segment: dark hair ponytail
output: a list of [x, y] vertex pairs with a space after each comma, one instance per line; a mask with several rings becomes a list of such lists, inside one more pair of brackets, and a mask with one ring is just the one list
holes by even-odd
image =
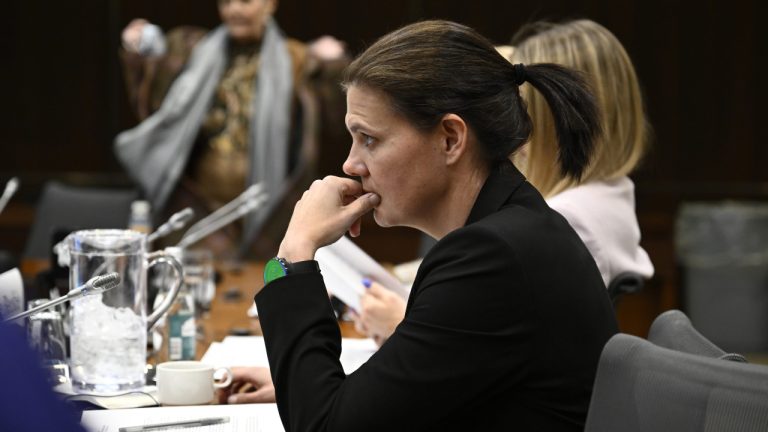
[[543, 95], [549, 106], [552, 114], [558, 139], [559, 151], [558, 161], [563, 175], [568, 175], [578, 180], [589, 162], [594, 140], [601, 133], [601, 126], [599, 112], [595, 99], [587, 83], [577, 72], [555, 64], [543, 63], [525, 66], [525, 80]]
[[473, 129], [489, 164], [494, 165], [508, 161], [509, 156], [529, 139], [532, 123], [519, 92], [519, 85], [527, 81], [545, 96], [554, 116], [560, 145], [559, 161], [563, 172], [578, 178], [588, 163], [593, 139], [599, 132], [597, 108], [587, 86], [576, 73], [559, 66], [547, 64], [524, 66], [511, 64], [497, 52], [491, 42], [467, 26], [447, 21], [425, 21], [409, 25], [384, 36], [353, 61], [345, 73], [344, 86], [361, 85], [378, 89], [390, 96], [393, 108], [419, 129], [428, 130], [436, 126], [444, 114], [453, 113], [462, 117]]

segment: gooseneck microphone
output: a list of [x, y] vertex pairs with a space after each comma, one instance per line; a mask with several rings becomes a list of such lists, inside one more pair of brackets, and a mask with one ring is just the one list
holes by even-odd
[[92, 278], [82, 285], [73, 290], [71, 290], [64, 296], [52, 300], [48, 302], [5, 319], [5, 322], [11, 321], [29, 316], [42, 310], [48, 309], [60, 304], [80, 297], [104, 292], [112, 289], [116, 287], [120, 284], [120, 276], [116, 271], [105, 275], [97, 276]]
[[251, 186], [239, 196], [195, 224], [189, 228], [177, 245], [182, 248], [190, 246], [205, 237], [253, 211], [257, 210], [259, 206], [266, 202], [269, 196], [263, 189], [262, 184], [258, 183]]
[[164, 237], [173, 232], [182, 229], [193, 218], [195, 213], [193, 209], [188, 207], [170, 216], [168, 221], [163, 224], [152, 233], [147, 236], [147, 243], [150, 243], [159, 238]]

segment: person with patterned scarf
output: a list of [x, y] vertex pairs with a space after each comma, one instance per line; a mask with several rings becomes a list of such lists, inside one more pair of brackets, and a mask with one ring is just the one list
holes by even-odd
[[[263, 183], [270, 196], [267, 202], [246, 217], [243, 223], [234, 224], [206, 240], [206, 245], [221, 257], [237, 252], [267, 258], [276, 250], [294, 203], [316, 173], [319, 122], [315, 99], [307, 81], [321, 67], [341, 71], [347, 62], [342, 44], [329, 37], [322, 38], [309, 47], [301, 42], [285, 37], [272, 16], [278, 0], [219, 0], [218, 5], [223, 24], [211, 31], [187, 26], [174, 29], [165, 37], [158, 27], [142, 19], [133, 20], [123, 32], [123, 49], [121, 53], [130, 101], [141, 123], [117, 136], [114, 144], [117, 158], [151, 203], [157, 221], [184, 207], [193, 206], [200, 219], [236, 197], [252, 184]], [[166, 240], [172, 245], [179, 237]]]

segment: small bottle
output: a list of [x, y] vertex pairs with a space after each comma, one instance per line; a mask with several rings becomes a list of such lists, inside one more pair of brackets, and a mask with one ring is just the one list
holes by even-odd
[[128, 229], [140, 232], [148, 235], [152, 230], [151, 217], [151, 209], [149, 201], [139, 200], [131, 202], [131, 212], [128, 227]]
[[[196, 331], [194, 299], [186, 283], [182, 283], [177, 296], [173, 303], [156, 325], [152, 335], [153, 345], [158, 352], [158, 361], [194, 360], [196, 352]], [[156, 297], [154, 307], [158, 306], [169, 293], [172, 281], [170, 268], [161, 279], [160, 291]], [[178, 261], [182, 263], [182, 248], [166, 248]]]

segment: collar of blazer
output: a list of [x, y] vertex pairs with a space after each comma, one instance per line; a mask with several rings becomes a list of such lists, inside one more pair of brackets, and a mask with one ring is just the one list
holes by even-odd
[[482, 188], [472, 209], [465, 225], [468, 225], [477, 221], [500, 209], [508, 199], [519, 187], [525, 180], [524, 176], [519, 171], [511, 162], [505, 161], [493, 169]]

